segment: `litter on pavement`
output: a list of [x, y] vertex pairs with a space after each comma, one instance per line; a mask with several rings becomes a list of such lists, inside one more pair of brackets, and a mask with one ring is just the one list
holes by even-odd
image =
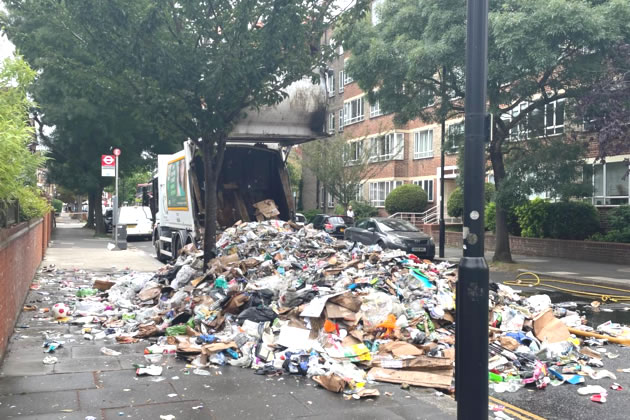
[[[89, 288], [77, 288], [71, 301], [56, 303], [50, 319], [71, 316], [70, 323], [82, 326], [83, 339], [128, 345], [143, 339], [146, 364], [136, 365], [136, 375], [162, 376], [164, 359], [172, 356], [184, 360], [193, 375], [212, 376], [212, 367], [229, 365], [249, 369], [260, 376], [297, 375], [309, 377], [319, 386], [350, 399], [379, 397], [379, 391], [371, 386], [376, 382], [428, 387], [452, 393], [455, 355], [455, 298], [457, 267], [447, 262], [431, 262], [403, 252], [332, 239], [326, 232], [276, 220], [237, 224], [224, 231], [217, 242], [218, 256], [203, 267], [203, 253], [190, 244], [184, 247], [176, 263], [162, 267], [157, 272], [95, 277]], [[489, 385], [496, 392], [517, 392], [523, 388], [542, 389], [551, 386], [575, 386], [579, 395], [591, 395], [593, 401], [605, 403], [608, 389], [621, 390], [614, 373], [604, 369], [604, 356], [615, 357], [610, 342], [630, 340], [630, 327], [610, 322], [591, 328], [573, 305], [553, 305], [548, 295], [521, 296], [520, 292], [506, 285], [492, 283], [490, 292]], [[100, 347], [102, 354], [116, 356], [121, 353], [104, 345]], [[49, 348], [62, 345], [51, 341], [45, 347]], [[56, 363], [50, 355], [43, 363]]]

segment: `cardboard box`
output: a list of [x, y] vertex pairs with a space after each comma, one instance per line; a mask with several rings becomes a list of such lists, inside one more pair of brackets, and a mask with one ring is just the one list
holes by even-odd
[[534, 327], [534, 333], [537, 338], [542, 341], [546, 341], [549, 343], [555, 343], [567, 340], [570, 336], [567, 326], [555, 317], [550, 309], [549, 309], [536, 316], [533, 321]]

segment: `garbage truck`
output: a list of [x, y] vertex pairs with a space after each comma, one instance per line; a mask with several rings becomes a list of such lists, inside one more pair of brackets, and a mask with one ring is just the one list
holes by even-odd
[[[290, 186], [286, 162], [292, 147], [297, 144], [323, 137], [326, 109], [325, 89], [305, 79], [289, 85], [287, 98], [276, 106], [263, 108], [250, 113], [236, 125], [228, 138], [222, 167], [217, 184], [217, 223], [220, 228], [230, 226], [239, 220], [246, 222], [257, 220], [260, 216], [254, 204], [265, 202], [277, 209], [277, 218], [290, 221], [295, 215], [295, 205]], [[205, 225], [204, 172], [202, 154], [192, 141], [186, 141], [179, 152], [169, 155], [158, 155], [157, 169], [151, 185], [150, 206], [154, 221], [152, 240], [157, 258], [162, 261], [176, 258], [182, 248], [191, 243], [201, 244]]]

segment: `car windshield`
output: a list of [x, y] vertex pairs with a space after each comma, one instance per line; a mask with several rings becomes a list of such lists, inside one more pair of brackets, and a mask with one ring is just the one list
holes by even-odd
[[411, 232], [417, 232], [419, 231], [415, 226], [408, 222], [403, 220], [397, 219], [385, 219], [383, 220], [378, 220], [377, 223], [381, 231], [386, 232], [394, 231]]
[[328, 219], [328, 223], [335, 224], [335, 225], [344, 224], [344, 219], [341, 217], [329, 217]]

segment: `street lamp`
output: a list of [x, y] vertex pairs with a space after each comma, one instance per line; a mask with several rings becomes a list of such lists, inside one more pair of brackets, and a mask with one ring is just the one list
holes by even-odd
[[458, 403], [458, 419], [481, 419], [488, 418], [488, 323], [489, 271], [484, 256], [484, 225], [485, 125], [487, 70], [487, 44], [488, 0], [468, 0], [467, 9], [466, 70], [465, 123], [463, 257], [460, 261], [456, 297], [457, 312], [456, 327], [456, 396]]

